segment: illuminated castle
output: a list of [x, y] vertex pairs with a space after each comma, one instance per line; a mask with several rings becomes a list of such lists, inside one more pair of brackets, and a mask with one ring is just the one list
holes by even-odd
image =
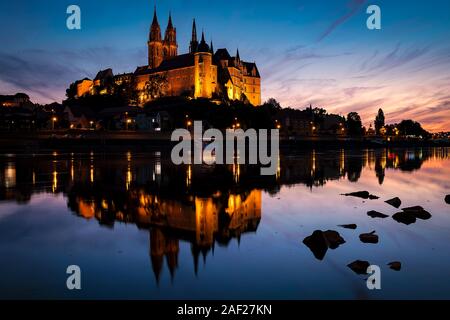
[[[177, 33], [170, 14], [167, 27], [163, 39], [155, 8], [153, 19], [150, 29], [148, 41], [148, 65], [138, 67], [134, 73], [113, 76], [110, 68], [99, 73], [94, 81], [86, 79], [77, 82], [77, 97], [96, 92], [101, 93], [107, 93], [107, 89], [95, 88], [108, 81], [102, 76], [107, 75], [113, 83], [120, 84], [124, 81], [131, 81], [135, 84], [138, 95], [138, 104], [143, 104], [157, 96], [186, 96], [194, 98], [213, 98], [226, 97], [230, 100], [240, 100], [247, 101], [256, 106], [261, 105], [261, 81], [258, 69], [255, 63], [241, 61], [238, 50], [233, 58], [226, 49], [219, 49], [214, 53], [212, 41], [209, 46], [205, 40], [205, 36], [202, 31], [200, 43], [198, 40], [195, 19], [192, 28], [192, 35], [188, 53], [178, 55]], [[154, 87], [159, 90], [158, 94], [153, 95]]]

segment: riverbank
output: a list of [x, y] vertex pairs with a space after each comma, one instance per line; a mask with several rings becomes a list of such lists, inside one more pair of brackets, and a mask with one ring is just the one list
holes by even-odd
[[[9, 132], [0, 134], [0, 148], [5, 151], [10, 150], [34, 150], [50, 148], [80, 148], [91, 147], [95, 148], [104, 147], [114, 147], [118, 146], [127, 147], [171, 147], [176, 143], [171, 141], [171, 132], [146, 132], [124, 131], [116, 132], [80, 130], [73, 131], [44, 131], [24, 133]], [[384, 141], [368, 137], [347, 137], [325, 136], [309, 136], [293, 138], [281, 137], [280, 138], [280, 149], [325, 148], [373, 148], [396, 147], [450, 147], [450, 141], [436, 140], [398, 139], [391, 141]]]

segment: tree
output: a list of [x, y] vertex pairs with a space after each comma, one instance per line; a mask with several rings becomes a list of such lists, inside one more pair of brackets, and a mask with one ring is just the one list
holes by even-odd
[[404, 136], [413, 136], [417, 137], [428, 138], [431, 134], [425, 130], [421, 127], [421, 124], [412, 120], [402, 120], [397, 126], [398, 129], [400, 134]]
[[146, 82], [144, 90], [146, 95], [151, 99], [156, 99], [161, 97], [164, 96], [167, 86], [168, 82], [167, 80], [167, 76], [164, 74], [155, 74], [150, 77], [149, 81]]
[[378, 136], [381, 132], [381, 130], [385, 125], [385, 118], [383, 110], [380, 108], [374, 122], [375, 130], [375, 131]]
[[124, 81], [119, 85], [115, 85], [114, 89], [113, 91], [116, 96], [121, 98], [125, 101], [130, 105], [136, 105], [138, 102], [138, 93], [136, 89], [136, 82], [135, 77], [132, 77], [128, 80]]
[[281, 106], [279, 102], [274, 98], [270, 98], [263, 104], [268, 105], [269, 105], [278, 110], [282, 109], [281, 108]]
[[348, 133], [351, 135], [361, 135], [362, 133], [362, 123], [361, 118], [357, 112], [350, 112], [347, 116], [347, 123]]

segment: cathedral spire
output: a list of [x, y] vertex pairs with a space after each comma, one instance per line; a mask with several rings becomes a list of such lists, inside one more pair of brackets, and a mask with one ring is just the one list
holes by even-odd
[[198, 45], [197, 34], [195, 18], [193, 19], [192, 34], [190, 45], [190, 53], [195, 53], [197, 50]]
[[214, 54], [213, 43], [212, 39], [211, 38], [210, 46], [210, 50], [212, 54]]
[[158, 21], [157, 16], [156, 5], [154, 8], [154, 12], [153, 19], [150, 30], [149, 40], [152, 41], [161, 41], [161, 30]]
[[172, 19], [171, 15], [171, 11], [169, 11], [169, 19], [167, 28], [169, 29], [173, 29]]
[[192, 35], [192, 40], [190, 41], [197, 42], [197, 33], [196, 26], [195, 17], [193, 20]]
[[239, 49], [237, 49], [236, 57], [237, 61], [240, 61]]

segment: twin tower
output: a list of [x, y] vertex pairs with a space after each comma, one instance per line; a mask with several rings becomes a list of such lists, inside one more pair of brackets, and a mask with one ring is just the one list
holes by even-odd
[[[174, 28], [172, 21], [171, 15], [169, 12], [169, 18], [167, 27], [164, 35], [164, 39], [162, 39], [160, 26], [157, 17], [156, 9], [155, 7], [153, 19], [150, 30], [148, 45], [148, 65], [150, 69], [156, 68], [165, 60], [171, 57], [176, 57], [178, 54], [178, 47], [176, 35], [176, 28]], [[196, 24], [194, 18], [192, 33], [192, 39], [190, 45], [190, 53], [194, 53], [198, 50], [199, 46], [197, 38]], [[202, 34], [202, 42], [205, 42], [204, 37]], [[208, 46], [208, 51], [211, 50]]]

